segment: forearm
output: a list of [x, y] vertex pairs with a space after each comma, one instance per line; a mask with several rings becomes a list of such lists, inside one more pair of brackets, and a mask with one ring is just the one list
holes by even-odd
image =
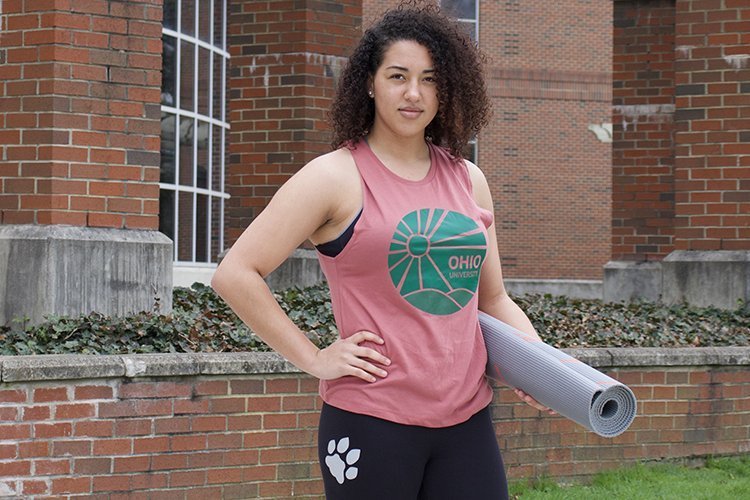
[[224, 269], [220, 267], [215, 273], [211, 285], [241, 319], [246, 324], [269, 346], [301, 370], [312, 374], [313, 361], [319, 350], [288, 317], [280, 307], [264, 280], [257, 272]]
[[511, 299], [507, 293], [503, 293], [484, 302], [480, 302], [479, 309], [484, 312], [523, 332], [534, 336], [538, 338], [539, 336], [528, 317], [518, 305]]

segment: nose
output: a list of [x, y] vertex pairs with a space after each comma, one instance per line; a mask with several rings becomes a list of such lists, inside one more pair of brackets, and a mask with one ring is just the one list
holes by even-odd
[[405, 92], [405, 98], [410, 101], [417, 101], [421, 98], [421, 94], [418, 80], [412, 80], [408, 82]]

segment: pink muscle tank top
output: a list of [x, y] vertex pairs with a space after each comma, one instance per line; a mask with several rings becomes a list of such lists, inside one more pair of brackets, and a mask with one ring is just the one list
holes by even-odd
[[468, 171], [463, 161], [456, 162], [445, 149], [429, 144], [431, 163], [427, 176], [419, 181], [406, 180], [395, 174], [382, 164], [363, 140], [350, 148], [361, 178], [363, 193], [362, 214], [347, 245], [335, 258], [317, 254], [330, 287], [333, 312], [341, 335], [344, 339], [363, 329], [378, 333], [385, 341], [383, 346], [368, 342], [361, 344], [379, 351], [391, 359], [388, 376], [371, 383], [352, 376], [321, 382], [319, 390], [324, 401], [335, 407], [400, 423], [430, 427], [444, 427], [463, 422], [490, 402], [493, 393], [484, 376], [487, 356], [478, 323], [477, 298], [480, 271], [486, 255], [487, 229], [492, 223], [492, 214], [478, 206], [474, 200]]

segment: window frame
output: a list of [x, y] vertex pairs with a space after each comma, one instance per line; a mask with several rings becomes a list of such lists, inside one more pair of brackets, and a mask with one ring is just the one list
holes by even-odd
[[[225, 201], [231, 197], [225, 190], [227, 159], [226, 141], [230, 126], [227, 120], [227, 73], [230, 56], [227, 50], [227, 18], [228, 0], [194, 0], [193, 35], [183, 34], [182, 23], [183, 0], [175, 0], [177, 9], [176, 16], [176, 30], [162, 26], [162, 36], [174, 37], [176, 50], [174, 61], [175, 69], [175, 87], [172, 105], [161, 104], [161, 112], [174, 118], [174, 176], [173, 183], [159, 181], [160, 195], [162, 191], [172, 191], [174, 195], [173, 220], [173, 262], [176, 266], [205, 267], [215, 267], [218, 256], [224, 249], [224, 228]], [[180, 75], [183, 53], [183, 42], [191, 45], [193, 62], [193, 110], [181, 109], [181, 90]], [[184, 118], [191, 120], [193, 129], [191, 149], [192, 153], [192, 185], [180, 184], [181, 124]], [[189, 221], [180, 221], [180, 193], [186, 193], [192, 197], [190, 260], [180, 259], [180, 226]], [[221, 47], [214, 45], [216, 22], [209, 23], [208, 43], [200, 38], [200, 2], [209, 2], [209, 12], [214, 13], [218, 1], [223, 3], [221, 26], [223, 32]], [[205, 195], [207, 203], [206, 225], [205, 229], [206, 239], [206, 260], [198, 261], [196, 249], [198, 230], [197, 211], [198, 195]], [[201, 48], [208, 50], [208, 103], [207, 116], [199, 111], [199, 63]], [[206, 187], [198, 187], [198, 133], [200, 124], [208, 127], [206, 153]], [[213, 94], [216, 86], [223, 86], [223, 91], [218, 102], [221, 109], [215, 114]], [[220, 82], [215, 82], [215, 57], [221, 57]], [[218, 199], [218, 229], [214, 222], [213, 203]], [[212, 248], [215, 241], [214, 232], [218, 235], [218, 251], [213, 255]], [[214, 163], [216, 145], [220, 148], [218, 166]], [[214, 185], [215, 168], [219, 169], [218, 186]], [[219, 139], [214, 137], [216, 131], [220, 133]]]
[[[474, 34], [473, 39], [478, 47], [479, 43], [479, 16], [480, 8], [479, 10], [480, 0], [474, 0], [474, 19], [466, 18], [453, 18], [458, 22], [464, 24], [474, 24]], [[478, 144], [476, 136], [469, 140], [467, 145], [471, 147], [473, 158], [469, 159], [474, 163], [477, 163], [478, 157]], [[451, 8], [448, 1], [444, 0], [440, 0], [440, 5], [441, 9], [450, 14]]]

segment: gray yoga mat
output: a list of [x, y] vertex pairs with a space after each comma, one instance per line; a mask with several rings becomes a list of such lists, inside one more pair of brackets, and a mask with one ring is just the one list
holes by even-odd
[[543, 405], [604, 437], [615, 437], [627, 429], [636, 416], [636, 400], [632, 391], [625, 385], [561, 351], [522, 332], [499, 320], [480, 311], [479, 320], [488, 353], [487, 375], [505, 384], [522, 390]]

